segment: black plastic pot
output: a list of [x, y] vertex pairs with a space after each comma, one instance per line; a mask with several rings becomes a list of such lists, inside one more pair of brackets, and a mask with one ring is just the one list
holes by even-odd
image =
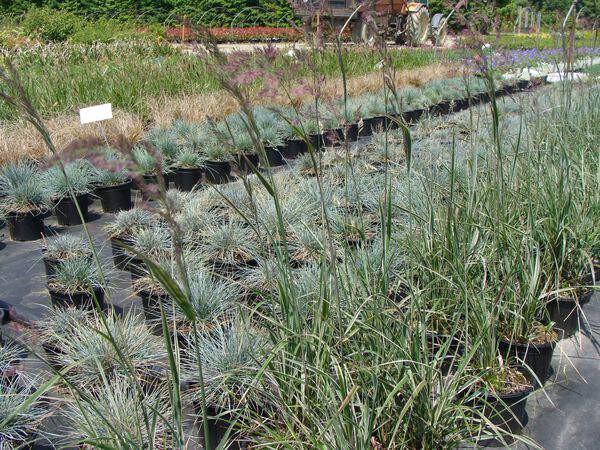
[[[345, 129], [346, 136], [345, 136], [349, 143], [350, 142], [355, 142], [358, 140], [359, 136], [359, 127], [357, 123], [353, 123], [353, 124], [348, 125]], [[342, 138], [344, 133], [342, 131]]]
[[321, 134], [311, 134], [307, 137], [314, 151], [319, 151], [324, 150], [324, 142], [323, 135]]
[[277, 147], [265, 147], [265, 152], [267, 160], [268, 167], [276, 167], [284, 165], [285, 161], [283, 157], [283, 146], [279, 146]]
[[65, 368], [64, 364], [60, 363], [59, 360], [60, 356], [65, 353], [59, 348], [55, 345], [47, 342], [40, 344], [47, 356], [47, 361], [56, 371], [60, 371]]
[[[157, 175], [143, 175], [142, 180], [143, 178], [143, 184], [149, 188], [153, 190], [152, 186], [158, 187], [159, 182]], [[149, 195], [148, 189], [143, 189], [145, 188], [136, 182], [136, 189], [140, 191], [142, 195], [142, 200], [147, 201], [152, 200], [151, 195]], [[164, 181], [166, 190], [169, 188], [169, 174], [163, 174]]]
[[326, 130], [323, 134], [323, 143], [325, 147], [329, 147], [338, 146], [343, 142], [344, 138], [343, 132], [341, 128]]
[[52, 277], [55, 273], [56, 267], [60, 262], [60, 260], [44, 257], [42, 258], [44, 265], [45, 269], [45, 273], [47, 277], [48, 278]]
[[[49, 288], [50, 297], [53, 306], [58, 308], [73, 307], [84, 309], [95, 309], [95, 302], [92, 293], [88, 292], [73, 293], [73, 294], [64, 293], [52, 290]], [[100, 288], [95, 288], [94, 292], [99, 305], [102, 310], [106, 310], [106, 304], [104, 300], [104, 290]]]
[[541, 344], [527, 344], [511, 342], [504, 340], [499, 340], [499, 352], [506, 360], [515, 358], [520, 366], [523, 373], [536, 388], [543, 386], [550, 374], [551, 361], [556, 343], [552, 342]]
[[191, 191], [201, 184], [202, 179], [203, 169], [201, 168], [179, 168], [173, 175], [174, 184], [177, 189], [181, 191]]
[[[203, 448], [209, 450], [213, 450], [217, 448], [219, 444], [226, 436], [232, 420], [230, 414], [223, 414], [217, 418], [218, 413], [213, 407], [207, 406], [207, 427], [209, 431], [209, 447], [203, 444]], [[194, 402], [193, 407], [194, 407], [194, 411], [198, 418], [198, 423], [197, 425], [203, 436], [204, 434], [204, 429], [202, 409], [200, 402]], [[238, 445], [229, 448], [237, 449], [244, 448]]]
[[461, 111], [469, 108], [471, 104], [471, 99], [469, 98], [461, 98], [463, 99], [458, 99], [453, 101], [452, 104], [452, 110], [455, 112]]
[[127, 246], [131, 246], [131, 240], [125, 239], [118, 237], [111, 237], [110, 239], [114, 265], [119, 270], [126, 270], [127, 264], [131, 257], [124, 249], [123, 245]]
[[[521, 392], [508, 394], [490, 394], [487, 398], [487, 403], [484, 409], [484, 414], [494, 425], [511, 434], [519, 434], [522, 430], [527, 420], [526, 409], [527, 398], [533, 390], [531, 387]], [[489, 440], [479, 444], [492, 444], [496, 440]]]
[[554, 322], [554, 326], [557, 331], [561, 332], [564, 338], [569, 337], [579, 330], [580, 306], [588, 302], [593, 294], [593, 290], [590, 289], [580, 294], [578, 297], [559, 297], [555, 296], [549, 300], [546, 306], [550, 321]]
[[96, 190], [96, 194], [100, 199], [103, 211], [106, 213], [116, 213], [125, 210], [130, 210], [133, 206], [131, 192], [133, 183], [132, 181], [128, 181], [119, 185], [103, 187], [98, 187]]
[[208, 268], [214, 272], [218, 276], [231, 279], [238, 280], [247, 268], [254, 267], [258, 265], [257, 261], [251, 260], [234, 264], [226, 262], [214, 260], [208, 261]]
[[227, 161], [206, 161], [205, 166], [205, 174], [207, 182], [214, 184], [220, 184], [228, 182], [231, 170], [231, 164]]
[[44, 213], [40, 212], [36, 213], [30, 212], [25, 213], [9, 213], [6, 218], [8, 224], [8, 228], [10, 236], [13, 241], [22, 241], [20, 242], [37, 240], [41, 238], [44, 230]]
[[245, 154], [243, 155], [241, 154], [236, 156], [235, 161], [237, 167], [239, 171], [243, 173], [247, 173], [252, 172], [252, 164], [256, 170], [259, 166], [259, 156], [256, 154]]
[[161, 320], [160, 305], [161, 302], [169, 301], [169, 296], [162, 294], [162, 295], [153, 293], [146, 291], [141, 291], [137, 294], [141, 299], [145, 318], [148, 323], [152, 325], [156, 325]]
[[146, 266], [142, 260], [135, 257], [128, 257], [122, 266], [123, 266], [123, 270], [129, 272], [131, 276], [132, 280], [135, 280], [142, 277], [147, 275], [148, 273]]
[[291, 139], [286, 141], [284, 146], [282, 149], [283, 158], [288, 159], [295, 159], [301, 154], [305, 153], [307, 150], [307, 146], [305, 141], [300, 139]]
[[84, 194], [76, 196], [76, 203], [69, 197], [64, 197], [55, 204], [54, 213], [57, 219], [58, 224], [64, 226], [70, 226], [82, 224], [82, 220], [77, 209], [77, 205], [79, 205], [83, 218], [86, 222], [88, 219], [88, 210], [90, 203], [90, 199], [88, 194]]
[[390, 123], [390, 119], [386, 116], [375, 116], [377, 117], [368, 118], [363, 120], [363, 127], [359, 134], [362, 136], [369, 136], [376, 132], [383, 131], [388, 128]]
[[[420, 120], [421, 117], [425, 114], [425, 110], [423, 109], [415, 109], [413, 110], [405, 111], [402, 115], [405, 122], [409, 124], [411, 124], [415, 123]], [[396, 127], [397, 129], [397, 125], [396, 123]]]
[[529, 89], [531, 85], [531, 82], [528, 80], [519, 80], [517, 83], [517, 89], [522, 91], [523, 90]]
[[447, 375], [454, 367], [455, 369], [454, 359], [460, 357], [464, 351], [464, 344], [455, 336], [446, 336], [435, 332], [428, 331], [426, 333], [429, 349], [432, 355], [435, 355], [443, 346], [447, 345], [448, 346], [442, 363], [440, 369], [443, 375]]
[[431, 106], [430, 111], [432, 114], [437, 115], [445, 115], [451, 112], [451, 102], [449, 101], [442, 101], [438, 103]]

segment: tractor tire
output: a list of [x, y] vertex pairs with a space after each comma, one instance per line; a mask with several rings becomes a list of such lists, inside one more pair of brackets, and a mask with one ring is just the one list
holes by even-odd
[[374, 25], [360, 18], [352, 23], [352, 42], [359, 44], [365, 44], [371, 46], [375, 45], [378, 41], [379, 35]]
[[442, 47], [445, 45], [446, 40], [448, 32], [448, 28], [447, 23], [443, 14], [435, 14], [431, 20], [431, 38], [432, 42], [435, 46]]
[[405, 39], [407, 45], [414, 46], [419, 46], [425, 44], [429, 36], [429, 11], [423, 7], [417, 11], [409, 13], [406, 18], [405, 27]]

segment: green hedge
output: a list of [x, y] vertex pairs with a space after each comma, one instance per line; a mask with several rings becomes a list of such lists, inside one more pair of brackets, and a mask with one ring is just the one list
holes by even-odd
[[184, 17], [194, 22], [201, 20], [203, 24], [217, 27], [224, 26], [229, 26], [236, 15], [235, 26], [286, 26], [289, 20], [293, 20], [294, 16], [290, 3], [286, 0], [0, 0], [0, 11], [9, 14], [20, 15], [26, 13], [30, 8], [43, 6], [68, 11], [88, 19], [108, 18], [124, 21], [138, 20], [144, 22], [162, 22], [168, 19], [175, 21]]

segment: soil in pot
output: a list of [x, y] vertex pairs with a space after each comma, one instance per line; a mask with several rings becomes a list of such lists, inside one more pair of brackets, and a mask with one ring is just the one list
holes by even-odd
[[191, 191], [201, 184], [202, 179], [203, 169], [201, 168], [193, 168], [179, 168], [173, 175], [174, 182], [175, 186], [178, 190], [187, 192]]
[[227, 161], [205, 161], [205, 174], [207, 182], [214, 184], [218, 184], [227, 183], [229, 180], [231, 169], [231, 164]]
[[133, 207], [131, 192], [133, 184], [131, 180], [127, 182], [119, 185], [100, 187], [96, 188], [96, 194], [100, 199], [103, 211], [106, 213], [116, 213], [120, 211], [129, 210]]
[[554, 327], [563, 338], [569, 337], [576, 333], [580, 327], [580, 306], [588, 302], [593, 294], [593, 290], [589, 289], [579, 293], [572, 297], [567, 297], [555, 296], [549, 300], [546, 306], [548, 312], [549, 320], [554, 323]]
[[551, 361], [556, 343], [556, 339], [546, 342], [537, 344], [529, 343], [512, 342], [502, 339], [499, 342], [499, 351], [505, 360], [513, 360], [522, 367], [519, 368], [532, 384], [534, 388], [539, 388], [546, 382], [550, 375]]
[[265, 147], [265, 152], [267, 160], [268, 167], [276, 167], [284, 165], [285, 163], [282, 152], [284, 149], [282, 145], [277, 147]]
[[88, 210], [90, 203], [89, 195], [85, 194], [76, 196], [77, 204], [69, 197], [64, 197], [55, 204], [54, 213], [57, 219], [59, 225], [66, 226], [78, 225], [82, 223], [82, 220], [77, 209], [77, 205], [79, 205], [83, 218], [86, 222], [88, 219]]
[[[52, 305], [59, 308], [70, 307], [74, 307], [84, 309], [95, 309], [95, 304], [93, 294], [89, 292], [66, 293], [53, 290], [49, 288]], [[100, 288], [95, 288], [94, 292], [99, 305], [102, 310], [106, 310], [107, 306], [104, 300], [104, 290]]]
[[8, 228], [10, 236], [13, 241], [31, 241], [40, 239], [42, 237], [44, 229], [44, 219], [45, 213], [41, 212], [28, 212], [24, 213], [9, 213], [6, 218], [8, 224]]

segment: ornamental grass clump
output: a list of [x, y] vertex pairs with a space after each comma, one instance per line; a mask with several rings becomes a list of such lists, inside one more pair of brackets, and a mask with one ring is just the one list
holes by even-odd
[[70, 234], [62, 234], [48, 239], [42, 250], [44, 258], [55, 260], [65, 260], [79, 257], [86, 258], [91, 258], [92, 252], [88, 241], [81, 236]]
[[168, 391], [163, 385], [141, 393], [127, 377], [117, 377], [110, 380], [102, 380], [100, 384], [89, 387], [85, 386], [74, 394], [74, 400], [65, 407], [64, 414], [70, 425], [67, 436], [70, 443], [78, 445], [83, 442], [92, 447], [115, 448], [151, 448], [159, 450], [167, 450], [175, 447], [177, 432], [172, 425], [174, 423], [173, 408]]
[[208, 265], [213, 267], [216, 272], [226, 276], [232, 276], [242, 268], [246, 267], [253, 264], [258, 253], [258, 246], [249, 229], [236, 222], [225, 223], [227, 224], [208, 223], [201, 235], [201, 240], [199, 243], [199, 249], [206, 259]]
[[93, 184], [98, 187], [103, 188], [108, 188], [125, 184], [131, 181], [129, 175], [128, 170], [125, 166], [125, 164], [118, 152], [109, 148], [104, 149], [104, 160], [101, 165], [97, 165], [93, 167], [93, 175], [94, 179]]
[[45, 433], [40, 425], [48, 417], [52, 415], [53, 411], [48, 401], [41, 397], [35, 398], [30, 397], [36, 390], [38, 384], [34, 381], [27, 382], [21, 381], [5, 384], [0, 382], [0, 445], [2, 449], [10, 450], [22, 448], [26, 446], [33, 445], [33, 441]]
[[265, 380], [258, 375], [268, 353], [268, 345], [264, 335], [240, 319], [234, 319], [215, 328], [208, 333], [201, 335], [197, 346], [194, 339], [188, 339], [185, 351], [186, 358], [182, 369], [184, 378], [191, 383], [192, 387], [188, 393], [190, 400], [197, 405], [200, 400], [200, 394], [198, 382], [198, 362], [202, 363], [207, 405], [212, 415], [224, 414], [231, 419], [238, 414], [256, 412], [268, 407], [267, 401], [272, 395]]
[[[189, 279], [189, 305], [193, 310], [195, 320], [200, 330], [209, 330], [220, 325], [231, 317], [242, 295], [242, 291], [240, 287], [228, 280], [217, 278], [207, 271], [193, 271]], [[175, 321], [179, 332], [189, 335], [192, 330], [188, 316], [178, 303], [171, 304], [167, 303], [163, 306], [166, 315], [170, 322]]]
[[24, 162], [22, 163], [10, 163], [0, 167], [0, 212], [6, 214], [29, 213], [37, 214], [44, 210], [46, 205], [47, 197], [41, 174], [37, 168], [33, 163]]
[[105, 319], [93, 313], [86, 316], [86, 320], [69, 322], [68, 332], [47, 328], [49, 339], [60, 351], [55, 357], [57, 362], [68, 369], [65, 376], [69, 383], [80, 389], [102, 388], [105, 382], [118, 384], [122, 380], [126, 380], [132, 387], [136, 385], [145, 389], [163, 383], [167, 358], [167, 354], [163, 339], [152, 332], [140, 317], [134, 314], [127, 314], [122, 317], [109, 313]]
[[200, 169], [204, 167], [204, 160], [203, 155], [196, 150], [190, 147], [184, 147], [176, 154], [173, 160], [173, 166], [177, 168], [190, 169]]
[[71, 294], [77, 293], [90, 292], [93, 290], [104, 288], [101, 278], [99, 269], [89, 258], [77, 256], [59, 262], [55, 267], [55, 271], [48, 284], [51, 289], [59, 292]]
[[42, 173], [42, 178], [48, 197], [57, 202], [70, 196], [71, 192], [77, 197], [91, 193], [93, 189], [94, 173], [95, 169], [87, 160], [77, 160], [65, 165], [66, 178], [59, 166], [54, 166]]
[[134, 209], [119, 212], [114, 219], [105, 226], [104, 229], [111, 238], [118, 238], [130, 241], [133, 236], [139, 231], [147, 227], [154, 225], [158, 220], [152, 213], [144, 209], [134, 208]]

